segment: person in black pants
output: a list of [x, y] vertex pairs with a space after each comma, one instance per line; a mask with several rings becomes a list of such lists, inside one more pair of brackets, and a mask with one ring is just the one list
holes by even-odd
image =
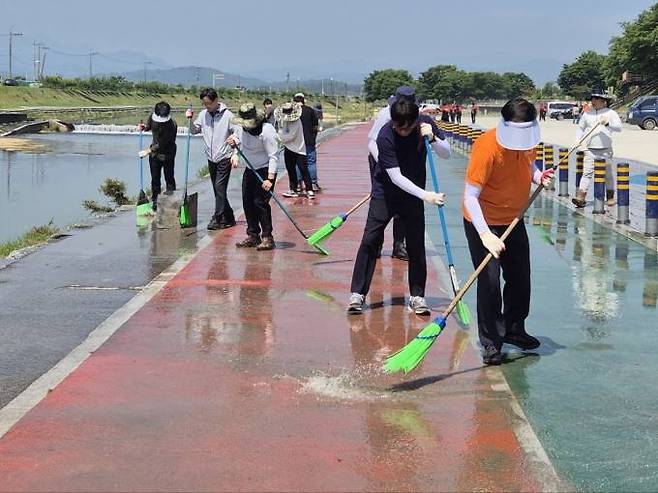
[[426, 149], [422, 138], [427, 137], [439, 155], [446, 158], [451, 154], [449, 145], [431, 117], [419, 114], [419, 107], [409, 99], [399, 98], [391, 106], [391, 120], [383, 126], [377, 137], [378, 159], [372, 177], [372, 189], [367, 221], [354, 266], [348, 310], [349, 315], [362, 313], [366, 295], [369, 290], [377, 260], [377, 256], [383, 242], [385, 228], [394, 215], [398, 214], [404, 224], [409, 259], [408, 272], [410, 295], [408, 309], [418, 315], [429, 315], [430, 311], [424, 298], [427, 271], [425, 249], [425, 221], [423, 201], [436, 205], [443, 205], [444, 195], [425, 190], [426, 172]]
[[[503, 359], [501, 348], [504, 343], [512, 344], [524, 350], [536, 349], [541, 342], [526, 332], [525, 323], [530, 308], [530, 262], [528, 238], [523, 220], [517, 223], [503, 244], [500, 238], [507, 228], [523, 210], [527, 203], [532, 182], [549, 187], [554, 170], [540, 171], [534, 167], [535, 147], [541, 139], [536, 108], [525, 99], [517, 98], [506, 103], [501, 111], [502, 119], [496, 128], [485, 132], [474, 144], [466, 174], [463, 208], [465, 232], [473, 264], [477, 268], [489, 253], [493, 256], [478, 277], [477, 304], [479, 338], [483, 348], [483, 362], [488, 365], [500, 365]], [[505, 285], [501, 295], [501, 270]]]
[[[212, 218], [209, 222], [207, 228], [213, 230], [229, 228], [236, 225], [234, 213], [228, 201], [228, 186], [231, 170], [231, 158], [233, 151], [226, 141], [233, 131], [231, 124], [234, 115], [228, 110], [227, 106], [219, 101], [217, 92], [211, 88], [201, 90], [200, 97], [204, 108], [192, 125], [191, 129], [193, 134], [202, 133], [206, 157], [208, 161], [209, 172], [215, 198], [215, 211]], [[193, 117], [191, 113], [185, 116]]]
[[166, 186], [166, 194], [170, 194], [177, 189], [174, 174], [175, 159], [177, 148], [176, 144], [177, 124], [171, 117], [171, 108], [168, 103], [161, 101], [155, 105], [154, 111], [145, 125], [140, 124], [140, 130], [152, 132], [153, 140], [147, 152], [149, 156], [149, 164], [151, 176], [151, 183], [153, 210], [157, 210], [157, 199], [161, 192], [161, 177], [163, 169]]

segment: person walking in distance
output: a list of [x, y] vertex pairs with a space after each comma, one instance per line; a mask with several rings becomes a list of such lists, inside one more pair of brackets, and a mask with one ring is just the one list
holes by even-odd
[[299, 183], [297, 176], [296, 168], [299, 167], [306, 190], [305, 192], [309, 199], [315, 198], [306, 158], [306, 148], [302, 123], [301, 124], [302, 104], [291, 102], [287, 102], [280, 107], [276, 108], [275, 113], [279, 137], [284, 146], [284, 158], [288, 176], [290, 188], [288, 192], [284, 193], [284, 197], [294, 198], [300, 196]]
[[[302, 125], [304, 136], [307, 164], [313, 187], [313, 191], [318, 192], [322, 190], [318, 182], [317, 165], [316, 139], [319, 131], [319, 123], [317, 111], [305, 104], [305, 97], [303, 93], [298, 93], [294, 96], [293, 101], [302, 105], [302, 113], [300, 118]], [[298, 181], [302, 181], [301, 170], [298, 168], [297, 173]]]
[[200, 98], [204, 108], [199, 114], [191, 128], [193, 134], [201, 133], [203, 137], [205, 152], [208, 162], [211, 183], [215, 197], [215, 211], [207, 227], [210, 230], [230, 228], [236, 225], [234, 214], [227, 197], [227, 191], [231, 170], [230, 159], [234, 151], [226, 142], [228, 136], [232, 133], [231, 122], [234, 116], [228, 109], [225, 104], [220, 102], [216, 91], [210, 87], [201, 91]]
[[470, 111], [471, 120], [472, 124], [475, 124], [478, 111], [478, 105], [476, 101], [472, 101]]
[[583, 136], [596, 128], [585, 143], [586, 148], [584, 152], [583, 173], [576, 195], [571, 201], [579, 208], [585, 207], [587, 194], [594, 172], [594, 164], [596, 159], [606, 159], [606, 175], [605, 179], [607, 206], [615, 206], [615, 187], [612, 166], [613, 151], [612, 146], [612, 132], [622, 132], [622, 122], [617, 112], [609, 108], [610, 97], [599, 88], [595, 88], [592, 92], [590, 109], [581, 116], [576, 133], [576, 141], [580, 142]]

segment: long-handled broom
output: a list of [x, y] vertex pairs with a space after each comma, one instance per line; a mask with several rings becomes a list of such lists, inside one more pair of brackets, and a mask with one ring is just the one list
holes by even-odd
[[[188, 111], [188, 129], [186, 141], [186, 153], [185, 176], [185, 181], [182, 205], [180, 206], [179, 221], [182, 228], [192, 227], [196, 226], [196, 207], [197, 200], [196, 193], [194, 194], [193, 200], [189, 200], [193, 197], [189, 196], [188, 195], [189, 164], [190, 158], [190, 146], [192, 131], [192, 122], [191, 105]], [[195, 207], [194, 211], [191, 210], [192, 206]]]
[[[400, 350], [388, 357], [384, 365], [384, 371], [388, 373], [396, 373], [400, 372], [409, 373], [417, 367], [429, 351], [435, 341], [445, 327], [447, 318], [493, 257], [492, 253], [489, 253], [459, 291], [444, 312], [429, 324], [410, 342]], [[525, 213], [544, 188], [543, 184], [540, 183], [524, 207], [504, 232], [500, 239], [504, 242], [518, 222], [522, 220]], [[565, 161], [596, 129], [600, 124], [596, 124], [567, 154], [561, 161]]]
[[[297, 231], [301, 234], [304, 239], [308, 241], [309, 237], [305, 233], [298, 224], [284, 205], [280, 201], [276, 195], [270, 190], [269, 194], [293, 225]], [[256, 170], [240, 149], [236, 148], [239, 155], [243, 159], [247, 166], [255, 175], [261, 183], [264, 183], [263, 178], [258, 174]], [[320, 245], [318, 244], [310, 245], [323, 255], [329, 255], [329, 252]]]
[[[438, 211], [445, 247], [453, 293], [455, 296], [459, 291], [459, 283], [454, 265], [451, 246], [448, 234], [448, 230], [443, 207], [439, 206]], [[427, 152], [427, 157], [432, 179], [434, 191], [439, 194], [440, 190], [438, 175], [436, 170], [431, 147], [428, 138], [425, 136], [424, 141]], [[461, 300], [457, 303], [457, 315], [460, 322], [464, 325], [468, 326], [471, 322], [470, 312], [465, 302]]]
[[314, 247], [330, 237], [338, 228], [340, 228], [347, 218], [370, 199], [370, 194], [369, 194], [358, 202], [355, 206], [345, 213], [336, 216], [310, 236], [307, 241], [310, 246]]
[[[138, 223], [140, 222], [139, 220], [140, 216], [145, 216], [153, 214], [152, 206], [149, 200], [144, 191], [143, 160], [141, 155], [138, 157], [139, 161], [139, 171], [140, 189], [136, 209], [136, 215], [138, 219]], [[143, 145], [143, 132], [144, 131], [140, 130], [139, 135], [139, 148], [141, 152]]]

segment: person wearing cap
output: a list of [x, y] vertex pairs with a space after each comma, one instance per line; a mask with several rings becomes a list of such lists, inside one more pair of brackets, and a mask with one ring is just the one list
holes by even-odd
[[613, 150], [612, 145], [612, 133], [622, 131], [622, 122], [617, 112], [609, 108], [610, 97], [596, 87], [590, 97], [591, 107], [581, 115], [576, 134], [577, 143], [596, 126], [596, 128], [585, 143], [586, 148], [584, 152], [583, 173], [576, 195], [572, 200], [575, 206], [579, 208], [585, 207], [587, 193], [594, 174], [594, 164], [596, 159], [606, 159], [606, 197], [608, 206], [615, 206], [615, 189], [612, 165]]
[[[272, 230], [272, 221], [270, 199], [276, 178], [278, 161], [278, 144], [276, 131], [272, 125], [266, 122], [266, 113], [262, 110], [257, 110], [253, 103], [242, 104], [238, 112], [238, 118], [234, 119], [234, 133], [225, 141], [229, 146], [240, 149], [253, 169], [248, 166], [243, 175], [242, 186], [242, 202], [247, 224], [247, 237], [235, 245], [240, 248], [255, 248], [259, 251], [271, 250], [275, 248]], [[240, 156], [236, 155], [232, 160], [232, 168], [237, 168]]]
[[[293, 96], [293, 101], [302, 105], [302, 113], [300, 118], [303, 129], [306, 152], [307, 165], [311, 179], [314, 192], [319, 192], [321, 188], [318, 183], [317, 166], [316, 140], [319, 129], [319, 122], [317, 113], [312, 107], [305, 105], [305, 97], [303, 93], [298, 93]], [[298, 181], [302, 181], [301, 171], [298, 168], [297, 173]]]
[[347, 313], [357, 315], [362, 313], [366, 295], [369, 291], [377, 260], [377, 256], [383, 242], [385, 228], [394, 215], [399, 214], [404, 224], [408, 256], [408, 281], [410, 293], [408, 309], [418, 315], [429, 315], [430, 311], [424, 298], [427, 273], [425, 249], [425, 224], [424, 203], [442, 206], [444, 202], [444, 194], [425, 190], [426, 174], [426, 148], [421, 141], [426, 136], [439, 156], [447, 159], [450, 155], [450, 147], [441, 131], [430, 116], [420, 114], [418, 105], [405, 98], [399, 98], [390, 106], [391, 120], [382, 127], [377, 138], [378, 159], [373, 174], [368, 216], [354, 266]]
[[167, 102], [161, 101], [155, 105], [154, 112], [150, 115], [146, 124], [140, 124], [140, 131], [151, 131], [153, 140], [148, 149], [139, 155], [149, 155], [149, 164], [151, 176], [152, 203], [153, 211], [157, 210], [157, 199], [162, 190], [161, 183], [161, 175], [164, 170], [166, 189], [165, 194], [169, 195], [176, 190], [176, 185], [174, 173], [176, 150], [177, 123], [171, 117], [171, 107]]
[[225, 104], [220, 102], [216, 91], [210, 87], [201, 91], [200, 98], [204, 107], [191, 127], [192, 134], [201, 133], [203, 137], [205, 152], [207, 158], [211, 181], [215, 197], [215, 209], [214, 214], [206, 229], [213, 230], [229, 228], [236, 225], [234, 214], [227, 197], [227, 191], [231, 170], [230, 160], [234, 150], [226, 143], [226, 139], [232, 133], [231, 122], [234, 116], [228, 109]]
[[[383, 126], [391, 120], [390, 111], [391, 105], [399, 98], [404, 98], [412, 102], [416, 103], [415, 89], [409, 86], [401, 86], [396, 90], [396, 94], [388, 97], [388, 105], [380, 110], [372, 127], [368, 135], [368, 144], [369, 154], [368, 159], [370, 168], [371, 180], [372, 181], [379, 153], [376, 141], [379, 133]], [[404, 226], [400, 216], [396, 214], [393, 218], [393, 247], [391, 257], [408, 262], [408, 254], [405, 243]], [[381, 257], [381, 248], [378, 256]]]
[[[501, 351], [502, 343], [509, 343], [526, 350], [537, 348], [540, 342], [525, 331], [525, 320], [529, 314], [530, 298], [530, 263], [528, 239], [524, 222], [519, 221], [504, 243], [499, 238], [527, 204], [532, 182], [549, 186], [554, 173], [553, 169], [542, 172], [534, 167], [535, 147], [541, 140], [536, 107], [521, 97], [506, 102], [501, 111], [502, 118], [496, 127], [482, 134], [474, 144], [466, 173], [464, 197], [462, 207], [465, 232], [473, 265], [477, 268], [489, 252], [494, 257], [477, 278], [477, 306], [479, 339], [484, 351], [483, 360], [486, 365], [500, 365], [503, 358]], [[500, 281], [501, 269], [505, 284], [502, 296]]]
[[284, 151], [284, 158], [289, 180], [290, 190], [282, 195], [293, 198], [300, 196], [299, 183], [297, 176], [296, 168], [299, 167], [308, 198], [312, 199], [316, 196], [313, 190], [312, 183], [307, 164], [306, 155], [306, 147], [304, 137], [304, 131], [301, 120], [302, 106], [300, 103], [288, 102], [275, 109], [275, 116], [278, 128], [278, 135], [285, 148]]

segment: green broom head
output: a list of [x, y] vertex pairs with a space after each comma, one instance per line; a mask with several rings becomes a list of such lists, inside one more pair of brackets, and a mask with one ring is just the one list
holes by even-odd
[[456, 308], [457, 310], [457, 315], [458, 319], [462, 325], [466, 326], [470, 326], [471, 322], [471, 318], [470, 311], [468, 307], [465, 302], [459, 301]]
[[152, 206], [143, 190], [140, 191], [137, 202], [136, 212], [137, 216], [153, 215], [153, 211]]
[[323, 255], [327, 256], [330, 255], [330, 252], [321, 245], [318, 243], [315, 244], [311, 246], [317, 250], [317, 251]]
[[322, 303], [329, 304], [335, 303], [337, 301], [331, 296], [316, 290], [309, 290], [305, 293], [309, 298], [313, 299]]
[[347, 217], [343, 214], [335, 217], [322, 227], [319, 229], [308, 238], [307, 241], [310, 246], [315, 247], [325, 240], [336, 230], [343, 224], [346, 218]]
[[179, 220], [181, 227], [188, 227], [192, 226], [192, 220], [188, 205], [185, 202], [182, 206], [181, 204], [180, 211]]
[[389, 374], [403, 372], [406, 374], [414, 370], [422, 361], [437, 338], [445, 327], [447, 321], [442, 317], [438, 317], [421, 331], [416, 337], [400, 350], [387, 358], [384, 367], [384, 371]]

